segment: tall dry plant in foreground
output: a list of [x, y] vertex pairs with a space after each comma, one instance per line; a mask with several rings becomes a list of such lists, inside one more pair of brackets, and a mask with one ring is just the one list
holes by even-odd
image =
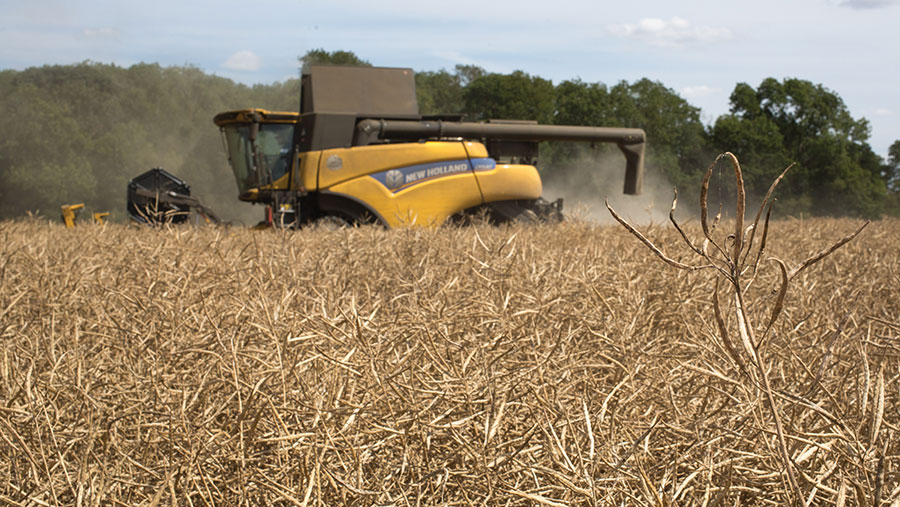
[[[676, 268], [689, 271], [710, 269], [716, 273], [712, 300], [715, 319], [721, 343], [730, 358], [738, 365], [745, 388], [763, 394], [765, 407], [774, 425], [778, 452], [791, 496], [790, 500], [793, 505], [806, 505], [792, 453], [795, 446], [788, 445], [782, 415], [784, 409], [782, 401], [786, 398], [806, 406], [810, 410], [823, 411], [817, 405], [794, 393], [782, 392], [777, 397], [772, 385], [766, 353], [767, 340], [784, 307], [785, 296], [791, 281], [802, 271], [820, 261], [857, 236], [870, 222], [865, 222], [855, 231], [788, 270], [784, 261], [773, 257], [766, 259], [776, 264], [780, 270], [780, 287], [770, 293], [776, 297], [764, 325], [758, 325], [751, 316], [753, 303], [746, 296], [760, 272], [760, 265], [765, 252], [771, 214], [774, 203], [772, 196], [777, 186], [791, 167], [786, 168], [772, 183], [760, 205], [752, 224], [744, 228], [746, 197], [740, 163], [734, 154], [727, 152], [718, 156], [705, 172], [700, 193], [701, 225], [704, 237], [699, 246], [692, 241], [674, 218], [677, 202], [677, 188], [669, 215], [671, 222], [689, 249], [701, 259], [701, 264], [686, 264], [671, 258], [624, 219], [606, 202], [607, 207], [612, 216], [667, 264]], [[716, 239], [716, 232], [722, 216], [722, 204], [711, 226], [708, 222], [708, 194], [710, 179], [714, 169], [723, 158], [729, 159], [735, 171], [736, 185], [736, 199], [734, 232]], [[733, 340], [719, 301], [719, 287], [723, 279], [732, 302], [737, 329], [738, 343]], [[883, 480], [875, 479], [874, 505], [879, 505]], [[762, 214], [766, 212], [764, 225], [758, 244], [754, 245]], [[874, 444], [881, 421], [875, 420], [872, 425], [874, 434], [869, 444]], [[865, 492], [857, 489], [859, 505], [864, 505]], [[883, 408], [874, 412], [877, 419], [883, 417]], [[814, 499], [816, 483], [812, 481], [814, 487], [808, 502]], [[845, 491], [842, 487], [839, 504], [843, 503]], [[879, 468], [883, 468], [883, 456]], [[837, 419], [829, 413], [828, 418]], [[877, 474], [883, 476], [883, 469]]]

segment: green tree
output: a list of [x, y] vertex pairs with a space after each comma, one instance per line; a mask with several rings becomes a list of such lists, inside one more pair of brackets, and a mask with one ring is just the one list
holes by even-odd
[[881, 176], [885, 183], [888, 190], [893, 193], [900, 193], [900, 140], [897, 140], [889, 146], [887, 160], [882, 170]]
[[643, 128], [647, 135], [647, 167], [661, 172], [688, 197], [697, 185], [708, 162], [708, 154], [705, 128], [700, 119], [700, 109], [690, 104], [671, 89], [658, 82], [646, 78], [630, 83], [622, 81], [610, 89], [610, 126]]
[[420, 71], [415, 74], [418, 104], [421, 114], [427, 115], [438, 114], [453, 114], [462, 113], [465, 109], [464, 92], [469, 83], [487, 73], [482, 68], [472, 65], [457, 65], [452, 73], [444, 69], [437, 71]]
[[[742, 119], [732, 115], [723, 115], [718, 118], [712, 127], [711, 134], [717, 145], [722, 147], [722, 151], [730, 151], [738, 155], [741, 162], [745, 187], [750, 196], [762, 197], [772, 182], [791, 162], [791, 158], [787, 152], [781, 132], [773, 121], [765, 116], [758, 115], [748, 119]], [[731, 191], [731, 179], [726, 177], [725, 181]]]
[[461, 86], [466, 87], [475, 80], [483, 76], [487, 75], [487, 72], [482, 68], [478, 66], [469, 64], [468, 65], [458, 64], [455, 67], [455, 74], [458, 78]]
[[[706, 165], [706, 139], [704, 126], [700, 120], [699, 109], [691, 105], [672, 90], [657, 82], [643, 79], [630, 83], [623, 81], [610, 88], [601, 83], [586, 83], [580, 80], [563, 81], [555, 87], [555, 106], [554, 123], [561, 125], [579, 125], [636, 128], [643, 128], [647, 135], [647, 147], [645, 164], [648, 170], [662, 172], [676, 186], [687, 189], [688, 197], [696, 186]], [[596, 165], [596, 161], [608, 157], [618, 159], [622, 156], [615, 145], [602, 143], [595, 146], [582, 143], [550, 143], [541, 149], [542, 171], [552, 180], [563, 180], [568, 184], [580, 180], [584, 186], [595, 187], [601, 185], [608, 174], [591, 173], [588, 177], [582, 169], [587, 164]]]
[[712, 143], [718, 150], [736, 152], [745, 169], [749, 190], [759, 198], [767, 190], [768, 182], [792, 161], [798, 163], [780, 189], [782, 206], [786, 205], [789, 212], [810, 212], [875, 217], [883, 212], [886, 187], [882, 175], [883, 167], [879, 158], [867, 143], [870, 128], [866, 119], [854, 119], [840, 97], [821, 85], [798, 79], [786, 79], [780, 82], [768, 77], [755, 90], [746, 83], [737, 84], [731, 96], [731, 113], [718, 118], [711, 132]]
[[603, 83], [586, 83], [579, 80], [569, 80], [558, 84], [555, 89], [556, 108], [553, 123], [561, 125], [609, 126], [615, 121], [612, 115], [612, 105], [608, 89]]
[[417, 72], [415, 76], [417, 99], [420, 113], [425, 115], [451, 113], [457, 113], [462, 111], [464, 107], [463, 98], [463, 87], [458, 76], [445, 70], [431, 71]]
[[[589, 193], [602, 184], [601, 179], [605, 176], [595, 171], [584, 171], [585, 166], [595, 166], [598, 159], [619, 150], [603, 142], [597, 145], [569, 142], [542, 143], [540, 152], [541, 170], [549, 186], [584, 188]], [[608, 90], [603, 83], [586, 83], [580, 80], [567, 80], [555, 86], [555, 108], [553, 122], [558, 125], [609, 126], [613, 123], [611, 105]], [[614, 158], [620, 156], [613, 153]]]
[[359, 57], [354, 52], [339, 50], [330, 52], [321, 48], [309, 50], [305, 55], [298, 58], [303, 70], [310, 65], [337, 65], [360, 66], [371, 67], [371, 63]]
[[16, 120], [0, 123], [0, 139], [3, 139], [0, 172], [0, 187], [9, 190], [0, 204], [0, 214], [7, 216], [31, 210], [57, 213], [61, 204], [94, 197], [96, 183], [84, 153], [84, 148], [91, 141], [75, 119], [76, 105], [57, 99], [45, 93], [35, 82], [13, 83], [0, 100], [0, 113]]
[[885, 212], [892, 216], [900, 216], [900, 140], [897, 140], [889, 147], [887, 160], [883, 168], [881, 176], [887, 187], [888, 191], [885, 208]]
[[535, 120], [541, 123], [551, 123], [555, 107], [554, 100], [554, 87], [549, 80], [527, 74], [521, 71], [515, 71], [510, 74], [501, 74], [491, 73], [476, 77], [465, 88], [463, 96], [466, 111], [473, 120], [493, 119], [527, 120]]
[[[211, 120], [214, 114], [226, 110], [253, 107], [281, 110], [296, 109], [300, 80], [250, 88], [220, 77], [210, 76], [193, 67], [163, 67], [153, 64], [138, 64], [128, 68], [86, 62], [78, 65], [52, 66], [0, 72], [0, 113], [16, 120], [0, 123], [0, 217], [18, 216], [27, 210], [38, 210], [55, 217], [61, 204], [84, 202], [89, 209], [111, 211], [118, 220], [125, 214], [122, 198], [127, 182], [133, 177], [153, 167], [163, 167], [194, 185], [194, 195], [210, 203], [224, 215], [243, 206], [235, 201], [235, 193], [217, 130]], [[227, 207], [215, 206], [226, 201]]]

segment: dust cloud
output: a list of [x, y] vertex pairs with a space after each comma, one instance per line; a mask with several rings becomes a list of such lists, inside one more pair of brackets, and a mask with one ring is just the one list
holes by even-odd
[[195, 194], [204, 205], [212, 209], [219, 219], [225, 222], [233, 225], [246, 226], [254, 226], [265, 218], [265, 206], [256, 205], [238, 200], [236, 189], [229, 192], [199, 191]]
[[[544, 197], [550, 201], [560, 197], [564, 198], [564, 210], [567, 217], [606, 224], [615, 222], [604, 204], [606, 197], [618, 214], [633, 224], [642, 225], [667, 223], [673, 195], [673, 186], [661, 170], [646, 164], [642, 189], [640, 195], [627, 195], [623, 193], [626, 163], [625, 158], [617, 148], [598, 153], [594, 151], [583, 151], [564, 163], [556, 164], [542, 177], [544, 182]], [[681, 219], [684, 212], [679, 205], [678, 218]]]

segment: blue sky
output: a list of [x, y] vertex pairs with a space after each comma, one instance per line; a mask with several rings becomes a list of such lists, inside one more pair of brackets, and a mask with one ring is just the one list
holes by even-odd
[[411, 67], [417, 70], [452, 69], [457, 63], [474, 64], [495, 72], [521, 70], [559, 82], [573, 78], [610, 84], [646, 77], [663, 83], [700, 108], [707, 123], [728, 111], [728, 97], [738, 81], [756, 87], [765, 77], [796, 77], [822, 84], [841, 95], [854, 117], [866, 117], [872, 125], [871, 146], [882, 156], [900, 133], [900, 0], [759, 0], [752, 2], [689, 0], [679, 2], [652, 0], [611, 2], [582, 0], [524, 1], [413, 1], [165, 0], [135, 2], [127, 0], [0, 0], [0, 69], [21, 69], [48, 64], [68, 64], [88, 60], [127, 66], [140, 62], [193, 66], [244, 83], [269, 83], [297, 76], [297, 57], [314, 48], [349, 50], [377, 65]]

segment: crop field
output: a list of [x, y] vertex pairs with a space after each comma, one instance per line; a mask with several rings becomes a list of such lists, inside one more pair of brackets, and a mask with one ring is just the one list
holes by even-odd
[[[372, 227], [294, 231], [209, 227], [63, 226], [43, 220], [0, 221], [0, 503], [12, 505], [788, 505], [900, 505], [900, 220], [874, 221], [854, 239], [792, 278], [782, 300], [780, 258], [789, 270], [858, 229], [861, 222], [847, 219], [773, 219], [759, 271], [742, 300], [754, 333], [746, 340], [724, 277], [712, 269], [680, 270], [668, 265], [622, 227], [575, 220], [557, 225], [388, 230]], [[673, 261], [699, 263], [670, 224], [637, 227]], [[698, 245], [702, 229], [695, 220], [684, 229]]]

